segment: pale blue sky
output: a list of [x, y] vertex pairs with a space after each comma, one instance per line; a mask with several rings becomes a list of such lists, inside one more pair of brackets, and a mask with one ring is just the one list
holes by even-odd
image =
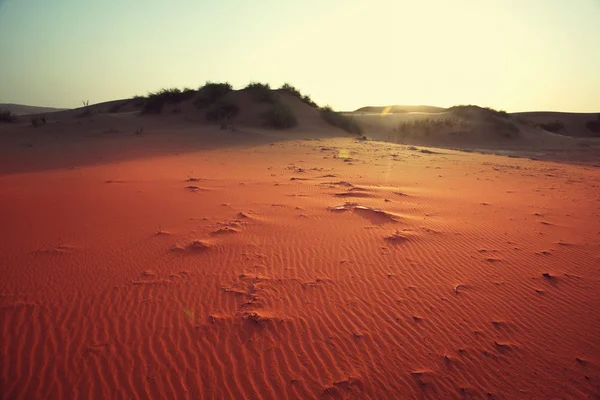
[[300, 1], [270, 0], [0, 0], [0, 102], [76, 108], [84, 99], [93, 103], [128, 97], [164, 87], [198, 87], [207, 80], [229, 81], [238, 89], [254, 79], [278, 86], [288, 80], [320, 104], [330, 104], [338, 109], [347, 110], [366, 105], [423, 104], [442, 106], [470, 103], [514, 111], [537, 110], [600, 111], [600, 0], [409, 0], [304, 0]]

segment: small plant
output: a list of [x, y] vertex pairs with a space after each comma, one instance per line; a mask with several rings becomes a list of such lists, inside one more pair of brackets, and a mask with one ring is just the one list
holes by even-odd
[[17, 121], [17, 117], [11, 110], [7, 109], [0, 109], [0, 122], [11, 123], [15, 122]]
[[363, 135], [363, 129], [359, 122], [354, 118], [335, 111], [329, 106], [326, 106], [322, 108], [321, 107], [320, 112], [322, 117], [325, 121], [331, 125], [342, 129], [347, 132], [359, 135]]
[[278, 129], [283, 129], [290, 128], [297, 125], [297, 119], [290, 106], [282, 102], [278, 101], [269, 108], [262, 116], [266, 126]]
[[318, 109], [318, 105], [307, 95], [302, 95], [302, 93], [297, 89], [295, 87], [288, 83], [283, 83], [285, 84], [281, 86], [280, 90], [285, 91], [291, 95], [292, 95], [298, 98], [310, 106]]
[[31, 125], [36, 128], [41, 125], [45, 125], [46, 124], [46, 120], [45, 116], [40, 116], [42, 117], [33, 117], [31, 120]]
[[271, 104], [275, 104], [277, 100], [276, 95], [272, 92], [269, 84], [264, 84], [256, 82], [252, 82], [246, 86], [244, 90], [248, 90], [252, 95], [256, 102], [263, 102]]
[[194, 102], [194, 105], [199, 108], [203, 108], [215, 103], [220, 99], [227, 94], [232, 91], [232, 86], [228, 82], [222, 83], [215, 83], [210, 81], [205, 83], [205, 85], [199, 88], [198, 92], [198, 96]]
[[555, 122], [540, 123], [537, 125], [541, 128], [545, 130], [550, 132], [557, 133], [564, 130], [564, 125], [562, 122], [558, 121], [553, 121]]
[[206, 119], [209, 121], [218, 122], [229, 121], [239, 114], [240, 109], [238, 105], [230, 101], [222, 99], [211, 106], [206, 113]]

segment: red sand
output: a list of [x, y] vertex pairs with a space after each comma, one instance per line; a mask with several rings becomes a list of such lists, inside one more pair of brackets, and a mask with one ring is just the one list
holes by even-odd
[[420, 398], [579, 399], [600, 397], [600, 169], [447, 150], [427, 155], [399, 145], [343, 139], [287, 141], [241, 148], [224, 148], [127, 160], [103, 161], [107, 164], [66, 169], [44, 169], [41, 159], [32, 171], [0, 175], [0, 276], [0, 390], [4, 399], [63, 398], [350, 398], [363, 399]]

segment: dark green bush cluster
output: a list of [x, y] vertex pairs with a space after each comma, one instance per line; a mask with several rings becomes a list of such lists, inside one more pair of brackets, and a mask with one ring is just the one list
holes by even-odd
[[137, 108], [143, 107], [146, 101], [146, 97], [137, 95], [132, 98], [133, 106]]
[[228, 93], [232, 91], [232, 86], [228, 83], [221, 83], [207, 82], [204, 86], [200, 87], [198, 91], [198, 96], [194, 102], [195, 106], [199, 108], [203, 108], [208, 106], [216, 102]]
[[318, 105], [307, 95], [302, 95], [302, 93], [297, 89], [295, 87], [288, 83], [284, 83], [280, 89], [281, 90], [285, 91], [294, 96], [298, 98], [310, 106], [318, 109]]
[[177, 104], [190, 98], [195, 94], [195, 91], [188, 89], [181, 90], [177, 88], [172, 88], [168, 89], [162, 89], [159, 91], [150, 93], [146, 96], [142, 111], [143, 114], [157, 114], [161, 113], [163, 108], [166, 103]]
[[238, 105], [230, 101], [222, 99], [214, 103], [210, 105], [210, 106], [206, 113], [206, 119], [209, 121], [220, 121], [218, 122], [228, 121], [237, 116], [240, 110]]
[[7, 109], [0, 109], [0, 122], [12, 123], [17, 121], [17, 117], [11, 110]]
[[322, 108], [321, 107], [320, 112], [322, 117], [325, 121], [331, 125], [342, 129], [347, 132], [359, 135], [363, 135], [363, 129], [359, 122], [354, 118], [350, 116], [334, 111], [330, 106], [326, 106]]
[[280, 101], [276, 101], [263, 115], [263, 119], [266, 126], [278, 129], [284, 129], [293, 127], [297, 125], [297, 119], [292, 109], [289, 105], [284, 103]]
[[256, 82], [251, 82], [246, 86], [244, 90], [246, 90], [250, 92], [255, 101], [267, 103], [271, 104], [275, 104], [277, 100], [276, 94], [272, 92], [269, 84], [264, 84]]

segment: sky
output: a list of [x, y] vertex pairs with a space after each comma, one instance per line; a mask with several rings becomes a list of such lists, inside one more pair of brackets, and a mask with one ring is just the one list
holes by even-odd
[[66, 108], [135, 96], [166, 87], [197, 88], [207, 81], [228, 81], [237, 89], [252, 81], [266, 82], [275, 88], [288, 81], [317, 102], [345, 111], [368, 105], [419, 104], [442, 106], [474, 104], [515, 112], [538, 110], [584, 112], [600, 112], [600, 0], [368, 0], [75, 0], [0, 0], [0, 102]]

